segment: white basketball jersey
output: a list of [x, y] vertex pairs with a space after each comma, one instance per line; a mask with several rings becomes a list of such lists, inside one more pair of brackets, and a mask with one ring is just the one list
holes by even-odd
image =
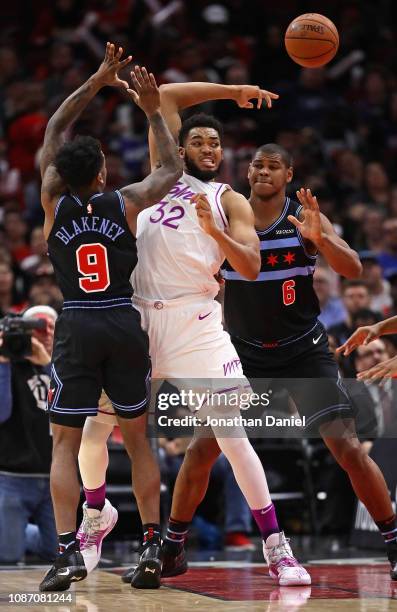
[[230, 187], [224, 183], [204, 182], [184, 172], [181, 178], [162, 201], [140, 213], [137, 222], [137, 239], [138, 261], [131, 279], [136, 296], [148, 299], [170, 300], [193, 295], [215, 297], [219, 290], [219, 286], [213, 275], [217, 273], [224, 260], [224, 256], [216, 241], [201, 229], [194, 204], [190, 204], [190, 198], [197, 193], [205, 193], [211, 206], [215, 222], [220, 229], [224, 230], [229, 226], [221, 204], [221, 194]]

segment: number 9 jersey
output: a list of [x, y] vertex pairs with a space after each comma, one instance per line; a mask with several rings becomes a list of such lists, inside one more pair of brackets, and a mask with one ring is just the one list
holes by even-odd
[[126, 222], [124, 201], [119, 191], [93, 194], [87, 202], [82, 202], [76, 195], [68, 194], [62, 195], [56, 206], [54, 224], [48, 239], [49, 256], [53, 264], [57, 279], [64, 298], [64, 310], [78, 302], [104, 301], [113, 298], [131, 298], [132, 290], [129, 280], [137, 261], [136, 241]]

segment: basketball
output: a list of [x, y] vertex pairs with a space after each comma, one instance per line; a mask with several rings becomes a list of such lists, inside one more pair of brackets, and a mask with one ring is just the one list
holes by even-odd
[[333, 22], [323, 15], [314, 13], [308, 13], [299, 16], [290, 23], [286, 31], [285, 38], [285, 44], [287, 52], [293, 61], [302, 66], [313, 68], [320, 67], [328, 63], [335, 55], [338, 49], [339, 43], [339, 37], [338, 32]]

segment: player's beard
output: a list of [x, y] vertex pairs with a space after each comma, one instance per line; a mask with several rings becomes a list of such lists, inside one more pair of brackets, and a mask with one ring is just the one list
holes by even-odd
[[219, 173], [222, 162], [222, 160], [216, 170], [201, 170], [189, 156], [185, 154], [184, 162], [186, 167], [187, 173], [204, 182], [208, 182], [214, 179]]

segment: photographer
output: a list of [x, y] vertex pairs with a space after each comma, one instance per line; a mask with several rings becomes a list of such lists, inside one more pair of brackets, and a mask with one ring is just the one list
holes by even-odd
[[26, 550], [47, 560], [53, 560], [57, 551], [57, 539], [50, 491], [49, 476], [51, 460], [52, 446], [46, 402], [50, 378], [50, 365], [55, 322], [57, 314], [50, 306], [35, 306], [30, 308], [20, 317], [8, 317], [0, 321], [0, 509], [0, 562], [14, 563], [22, 560]]

